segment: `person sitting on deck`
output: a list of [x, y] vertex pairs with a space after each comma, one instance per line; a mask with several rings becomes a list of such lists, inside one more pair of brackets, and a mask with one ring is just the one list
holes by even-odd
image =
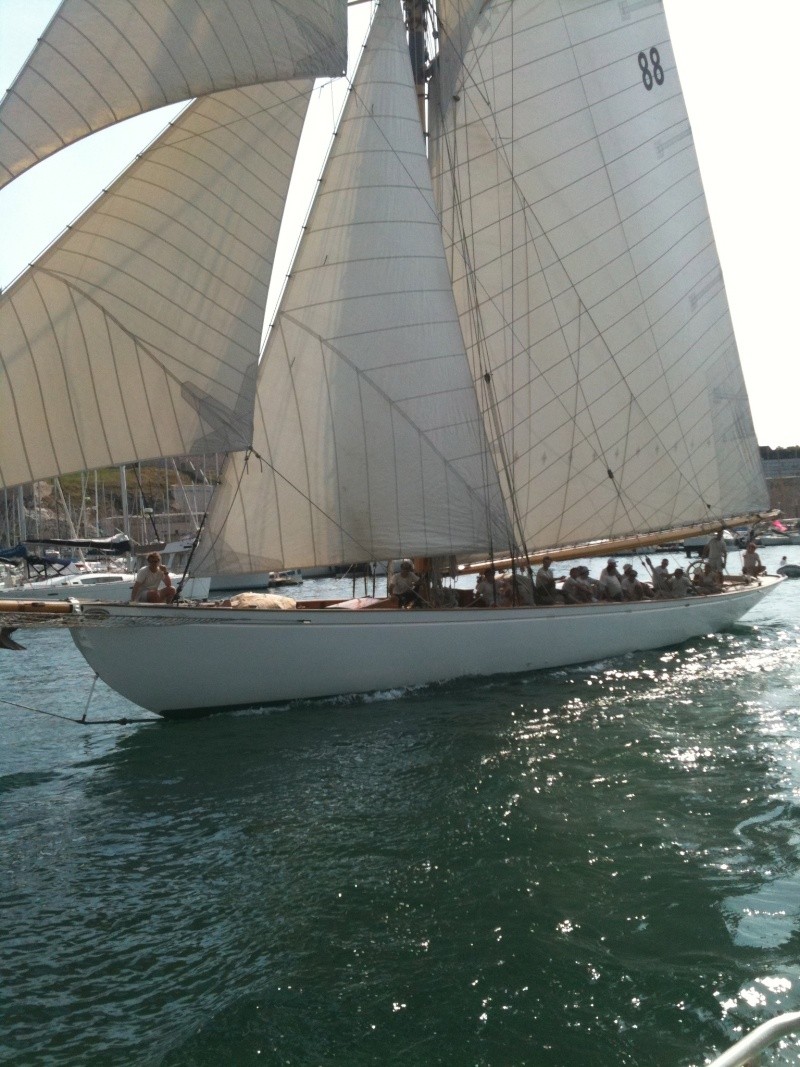
[[620, 583], [622, 588], [623, 595], [626, 600], [642, 600], [648, 595], [643, 584], [639, 581], [637, 576], [638, 572], [629, 564], [624, 567], [624, 573]]
[[484, 606], [493, 606], [497, 604], [499, 591], [499, 581], [494, 567], [487, 567], [479, 576], [476, 584], [475, 593], [475, 603]]
[[403, 560], [400, 567], [400, 571], [393, 574], [389, 580], [387, 590], [389, 594], [396, 597], [400, 606], [404, 608], [421, 604], [422, 602], [417, 590], [420, 580], [419, 576], [415, 573], [409, 560]]
[[674, 598], [679, 598], [687, 596], [691, 594], [695, 591], [691, 582], [682, 568], [677, 568], [674, 573], [671, 580], [671, 596]]
[[527, 574], [518, 572], [512, 568], [512, 573], [505, 581], [505, 589], [511, 606], [532, 606], [535, 602], [533, 579]]
[[589, 568], [584, 565], [580, 565], [576, 570], [577, 593], [581, 602], [592, 602], [596, 599], [596, 595], [598, 584], [596, 580], [591, 578]]
[[660, 564], [652, 570], [652, 584], [655, 597], [667, 597], [671, 595], [671, 578], [669, 570], [669, 559], [663, 558]]
[[147, 561], [146, 565], [137, 571], [131, 594], [131, 602], [170, 603], [174, 600], [177, 592], [172, 585], [170, 576], [166, 567], [161, 564], [161, 558], [159, 552], [152, 552], [146, 557]]
[[710, 563], [706, 563], [703, 567], [696, 572], [693, 581], [694, 588], [696, 592], [704, 594], [715, 593], [721, 592], [723, 587], [722, 574], [713, 568]]
[[497, 576], [496, 583], [497, 596], [496, 601], [496, 606], [506, 608], [514, 606], [512, 576], [504, 571], [504, 572]]
[[749, 576], [756, 577], [766, 573], [767, 568], [762, 564], [759, 556], [756, 550], [756, 543], [751, 541], [747, 546], [743, 556], [742, 569], [742, 573]]
[[556, 580], [551, 569], [551, 557], [545, 556], [539, 569], [536, 574], [534, 592], [535, 603], [541, 605], [548, 605], [561, 602], [561, 598], [556, 589]]
[[567, 603], [578, 603], [583, 602], [584, 598], [582, 594], [583, 590], [578, 578], [579, 567], [572, 567], [569, 572], [569, 576], [564, 579], [562, 586], [562, 594]]
[[602, 599], [613, 601], [620, 601], [624, 598], [620, 579], [617, 568], [616, 560], [609, 559], [606, 567], [601, 572], [599, 580], [600, 591]]

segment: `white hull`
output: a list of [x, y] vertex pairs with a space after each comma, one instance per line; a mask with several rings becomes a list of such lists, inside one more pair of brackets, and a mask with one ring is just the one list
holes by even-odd
[[285, 585], [300, 585], [303, 581], [303, 574], [298, 570], [282, 572], [250, 572], [242, 574], [218, 575], [210, 576], [210, 592], [227, 592], [258, 591]]
[[250, 572], [237, 575], [213, 575], [210, 579], [210, 592], [224, 591], [229, 592], [238, 591], [264, 590], [269, 586], [269, 572]]
[[54, 600], [65, 601], [71, 599], [122, 603], [129, 602], [133, 584], [133, 576], [119, 573], [90, 573], [83, 575], [72, 574], [8, 587], [0, 590], [0, 600]]
[[587, 662], [629, 652], [671, 645], [724, 628], [740, 618], [783, 579], [770, 577], [758, 584], [707, 597], [629, 603], [507, 609], [371, 610], [301, 609], [286, 611], [253, 611], [196, 607], [174, 608], [146, 605], [86, 611], [93, 624], [70, 629], [75, 643], [95, 672], [113, 689], [145, 708], [168, 715], [421, 685], [465, 677], [532, 671]]
[[[134, 575], [91, 573], [84, 575], [67, 575], [0, 589], [0, 600], [49, 600], [64, 601], [75, 599], [82, 601], [100, 601], [117, 604], [129, 602], [134, 582]], [[187, 599], [207, 599], [209, 591], [209, 578], [193, 578], [187, 580], [182, 589], [181, 595]], [[178, 576], [173, 574], [173, 584], [177, 585]]]

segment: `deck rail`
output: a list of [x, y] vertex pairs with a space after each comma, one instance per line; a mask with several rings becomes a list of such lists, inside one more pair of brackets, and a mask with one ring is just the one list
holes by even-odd
[[732, 1047], [709, 1063], [706, 1067], [753, 1067], [757, 1061], [753, 1059], [778, 1040], [800, 1028], [800, 1011], [783, 1014], [762, 1024], [739, 1040]]

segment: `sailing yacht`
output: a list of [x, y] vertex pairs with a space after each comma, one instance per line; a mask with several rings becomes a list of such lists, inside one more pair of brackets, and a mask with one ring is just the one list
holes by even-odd
[[[225, 451], [227, 458], [194, 559], [196, 573], [222, 575], [414, 558], [430, 584], [431, 608], [405, 611], [385, 601], [278, 603], [263, 612], [218, 605], [84, 605], [65, 621], [79, 650], [104, 682], [138, 704], [166, 716], [568, 665], [677, 643], [734, 623], [783, 580], [775, 577], [728, 585], [722, 594], [637, 602], [476, 608], [441, 594], [443, 573], [502, 560], [523, 571], [544, 554], [579, 557], [748, 521], [766, 511], [768, 500], [718, 259], [662, 3], [590, 0], [380, 0], [261, 356], [261, 322], [279, 229], [315, 76], [344, 70], [344, 3], [296, 0], [285, 55], [273, 42], [284, 5], [235, 3], [202, 11], [218, 32], [191, 39], [207, 68], [201, 78], [182, 20], [156, 26], [156, 3], [148, 20], [108, 27], [84, 0], [65, 0], [0, 111], [0, 164], [9, 179], [65, 142], [108, 124], [115, 90], [131, 106], [128, 90], [102, 64], [94, 90], [66, 78], [64, 107], [54, 106], [51, 87], [67, 69], [90, 70], [83, 49], [130, 49], [143, 108], [165, 100], [154, 38], [164, 65], [196, 64], [170, 83], [189, 87], [196, 100], [2, 297], [1, 475], [8, 486], [69, 470], [192, 452]], [[256, 69], [257, 36], [283, 59], [273, 70]], [[58, 406], [39, 387], [44, 374], [59, 382]], [[80, 40], [65, 31], [77, 8], [85, 21]], [[165, 7], [185, 15], [193, 0], [172, 0]]]

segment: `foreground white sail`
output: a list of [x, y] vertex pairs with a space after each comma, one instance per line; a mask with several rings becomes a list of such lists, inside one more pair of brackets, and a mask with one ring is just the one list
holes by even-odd
[[62, 0], [36, 47], [0, 104], [0, 187], [60, 149], [96, 131], [142, 112], [213, 92], [291, 78], [340, 75], [344, 72], [346, 51], [346, 0], [258, 0], [172, 0], [112, 0], [100, 6], [90, 0]]
[[268, 283], [284, 202], [312, 83], [308, 81], [254, 86], [207, 95], [188, 107], [131, 167], [0, 297], [0, 481], [7, 486], [64, 473], [162, 457], [245, 447], [251, 441], [255, 376]]
[[631, 603], [504, 609], [379, 610], [316, 609], [288, 611], [246, 611], [207, 607], [167, 609], [156, 606], [86, 609], [90, 625], [70, 629], [75, 643], [96, 673], [111, 687], [135, 703], [167, 717], [233, 707], [421, 685], [460, 678], [529, 671], [591, 661], [634, 651], [671, 645], [733, 624], [783, 579], [769, 578], [756, 585], [716, 595]]
[[201, 574], [286, 569], [290, 557], [307, 566], [486, 550], [494, 542], [507, 545], [510, 537], [494, 465], [488, 461], [485, 435], [459, 327], [430, 182], [400, 8], [390, 2], [378, 11], [258, 373], [253, 446], [260, 460], [232, 457], [212, 503], [207, 534], [196, 562]]
[[457, 303], [493, 451], [508, 465], [508, 507], [513, 497], [525, 545], [552, 546], [675, 526], [767, 505], [768, 499], [691, 131], [661, 3], [540, 2], [448, 0], [441, 77], [434, 82], [431, 116], [432, 168]]

